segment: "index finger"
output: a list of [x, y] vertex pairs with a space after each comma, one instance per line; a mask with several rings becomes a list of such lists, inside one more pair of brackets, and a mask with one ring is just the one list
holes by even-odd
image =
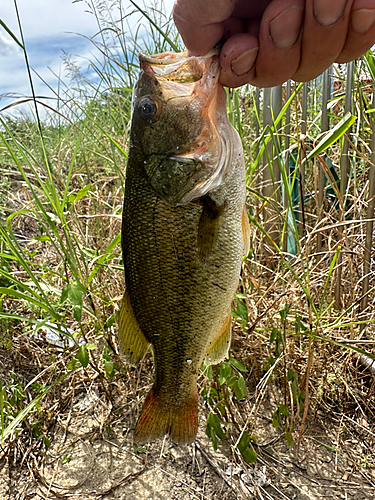
[[193, 55], [204, 55], [216, 45], [224, 35], [226, 28], [225, 22], [232, 14], [239, 0], [232, 1], [228, 0], [177, 0], [173, 9], [173, 15], [176, 26], [182, 37], [186, 47]]

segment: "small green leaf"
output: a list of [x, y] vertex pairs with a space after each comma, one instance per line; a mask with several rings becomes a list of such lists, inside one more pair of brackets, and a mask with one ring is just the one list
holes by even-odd
[[89, 361], [89, 356], [87, 351], [85, 348], [85, 346], [81, 345], [83, 346], [80, 346], [77, 354], [75, 357], [81, 364], [85, 369], [88, 365]]
[[106, 374], [109, 378], [113, 378], [114, 374], [115, 374], [114, 369], [114, 363], [111, 361], [109, 361], [105, 360], [104, 365]]
[[292, 369], [288, 369], [287, 374], [287, 380], [288, 382], [292, 380], [294, 377], [294, 370]]
[[48, 437], [44, 436], [43, 437], [43, 442], [44, 444], [47, 448], [50, 447], [51, 443], [51, 441]]
[[220, 394], [220, 398], [221, 400], [216, 406], [216, 408], [224, 418], [225, 414], [226, 416], [226, 406], [224, 400], [223, 401], [224, 395], [222, 394]]
[[277, 337], [278, 337], [279, 331], [277, 328], [272, 328], [270, 338], [270, 343], [274, 342]]
[[280, 428], [281, 426], [281, 422], [279, 412], [276, 410], [273, 415], [272, 422], [272, 426], [275, 428]]
[[217, 392], [216, 390], [212, 388], [210, 390], [209, 387], [206, 393], [206, 400], [210, 405], [214, 405], [216, 403], [217, 397]]
[[142, 454], [147, 454], [148, 452], [147, 448], [138, 446], [136, 443], [133, 443], [133, 449], [135, 453]]
[[78, 362], [76, 359], [73, 358], [67, 363], [66, 368], [68, 371], [73, 370], [77, 368]]
[[63, 288], [61, 294], [60, 303], [64, 303], [67, 299], [69, 295], [69, 291], [71, 286], [68, 282]]
[[216, 451], [218, 447], [218, 441], [217, 437], [213, 428], [210, 428], [210, 434], [209, 436], [212, 442], [213, 448]]
[[286, 432], [285, 435], [286, 440], [290, 448], [291, 446], [291, 449], [294, 445], [294, 441], [291, 433], [290, 432]]
[[45, 242], [43, 241], [51, 241], [51, 238], [49, 236], [45, 235], [38, 235], [40, 236], [35, 236], [33, 239], [33, 240]]
[[250, 442], [250, 435], [246, 432], [245, 431], [242, 435], [240, 440], [237, 446], [238, 450], [242, 453], [246, 450]]
[[202, 391], [201, 394], [201, 395], [206, 403], [208, 400], [208, 394], [209, 390], [207, 386], [205, 386]]
[[229, 358], [229, 363], [233, 366], [238, 370], [242, 372], [248, 372], [248, 371], [237, 359], [231, 358], [230, 360]]
[[79, 201], [88, 194], [89, 190], [91, 186], [91, 183], [85, 187], [79, 190], [76, 195], [76, 201]]
[[268, 367], [270, 367], [274, 365], [275, 364], [275, 360], [273, 356], [271, 354], [267, 359]]
[[283, 308], [279, 311], [280, 317], [282, 322], [286, 321], [286, 319], [290, 311], [290, 306], [289, 304], [285, 304]]
[[225, 435], [221, 427], [220, 419], [219, 418], [216, 414], [212, 413], [210, 413], [207, 419], [207, 426], [210, 426], [215, 432], [216, 436], [223, 440], [225, 439]]
[[278, 408], [280, 413], [281, 414], [287, 417], [289, 416], [289, 412], [287, 408], [284, 404], [280, 404]]
[[230, 364], [227, 362], [223, 362], [221, 366], [219, 378], [219, 384], [221, 385], [225, 384], [224, 383], [228, 378], [231, 375], [232, 371]]
[[86, 289], [81, 283], [75, 282], [74, 283], [70, 285], [70, 287], [68, 291], [68, 296], [70, 300], [73, 304], [78, 306], [82, 306], [82, 301], [83, 303], [82, 296], [84, 294], [86, 294]]
[[88, 350], [88, 351], [97, 349], [97, 348], [94, 344], [86, 343], [85, 346], [86, 350]]
[[227, 379], [227, 383], [228, 387], [233, 387], [233, 385], [237, 382], [238, 376], [237, 374], [231, 376]]
[[111, 314], [104, 324], [104, 328], [108, 328], [107, 329], [115, 325], [115, 315], [113, 314]]
[[76, 321], [80, 323], [81, 322], [82, 310], [82, 305], [75, 305], [73, 308], [73, 316]]
[[233, 386], [233, 390], [235, 394], [237, 399], [240, 400], [247, 396], [248, 392], [243, 376], [240, 373], [236, 382]]
[[250, 464], [255, 463], [257, 460], [257, 456], [256, 452], [252, 449], [251, 448], [247, 448], [243, 453], [241, 453], [246, 462]]
[[248, 318], [248, 310], [246, 304], [240, 300], [237, 300], [237, 311], [240, 316], [243, 320], [247, 322]]

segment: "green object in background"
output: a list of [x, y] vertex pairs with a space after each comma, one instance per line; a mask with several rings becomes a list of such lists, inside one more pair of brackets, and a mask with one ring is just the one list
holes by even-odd
[[[296, 237], [298, 234], [298, 224], [300, 221], [300, 213], [299, 209], [300, 203], [300, 184], [298, 168], [298, 152], [295, 150], [289, 153], [288, 163], [289, 169], [289, 189], [292, 209], [289, 207], [286, 214], [287, 226], [287, 253], [293, 255], [297, 255], [297, 244]], [[324, 160], [330, 173], [326, 173], [324, 180], [324, 186], [327, 186], [324, 191], [324, 195], [332, 208], [339, 209], [339, 201], [338, 194], [340, 191], [340, 179], [334, 166], [330, 158], [325, 155]], [[350, 200], [346, 197], [345, 202], [345, 211], [347, 214], [346, 218], [350, 220], [351, 216], [348, 212], [352, 204]], [[284, 196], [285, 186], [283, 184], [282, 188], [283, 198]], [[304, 197], [304, 203], [306, 201]]]
[[[289, 170], [289, 175], [288, 180], [291, 203], [291, 207], [289, 206], [286, 213], [287, 229], [287, 253], [293, 255], [297, 255], [297, 245], [296, 236], [298, 233], [296, 226], [299, 220], [299, 209], [300, 199], [299, 176], [296, 170], [298, 167], [297, 163], [298, 159], [298, 155], [297, 151], [290, 151], [288, 160]], [[284, 200], [285, 187], [283, 183], [282, 188], [282, 196]]]

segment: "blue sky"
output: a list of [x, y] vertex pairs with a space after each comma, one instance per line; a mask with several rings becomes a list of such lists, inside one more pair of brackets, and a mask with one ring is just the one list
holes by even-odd
[[[80, 1], [66, 0], [17, 0], [18, 8], [30, 65], [52, 87], [57, 88], [57, 80], [53, 73], [60, 75], [64, 78], [66, 72], [62, 59], [63, 51], [70, 54], [84, 72], [88, 66], [88, 60], [92, 60], [99, 55], [90, 41], [80, 35], [90, 37], [98, 32], [98, 25], [94, 15], [90, 13], [92, 2], [98, 7], [112, 5], [112, 15], [117, 19], [119, 14], [118, 1], [100, 0], [84, 0]], [[30, 95], [30, 87], [27, 75], [23, 52], [0, 25], [0, 109], [12, 102], [8, 94], [23, 95]], [[15, 9], [14, 0], [0, 0], [0, 18], [15, 35], [20, 39]], [[51, 95], [51, 93], [38, 78], [33, 76], [36, 95]], [[128, 0], [122, 0], [122, 8], [124, 13], [128, 13], [134, 9]], [[132, 15], [129, 22], [132, 28], [139, 23], [140, 15]], [[166, 13], [170, 13], [173, 5], [173, 0], [164, 0]], [[146, 5], [155, 5], [152, 1], [146, 0]], [[12, 112], [16, 114], [16, 108], [12, 108]], [[24, 105], [20, 109], [26, 111]]]

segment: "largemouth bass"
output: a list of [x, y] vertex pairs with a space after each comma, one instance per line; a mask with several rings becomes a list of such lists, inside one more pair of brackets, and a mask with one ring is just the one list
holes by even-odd
[[149, 345], [153, 346], [155, 369], [155, 382], [147, 397], [134, 434], [135, 442], [144, 443], [169, 434], [173, 441], [180, 444], [193, 442], [197, 431], [197, 377], [202, 363], [215, 364], [224, 359], [229, 349], [231, 330], [231, 302], [238, 285], [242, 256], [248, 250], [249, 224], [245, 208], [246, 182], [242, 146], [238, 134], [229, 123], [226, 112], [226, 94], [219, 82], [219, 53], [215, 50], [203, 57], [189, 57], [185, 54], [167, 53], [151, 56], [140, 54], [140, 75], [133, 94], [130, 145], [126, 174], [122, 232], [122, 243], [126, 289], [119, 317], [119, 341], [121, 354], [129, 364], [138, 365]]

